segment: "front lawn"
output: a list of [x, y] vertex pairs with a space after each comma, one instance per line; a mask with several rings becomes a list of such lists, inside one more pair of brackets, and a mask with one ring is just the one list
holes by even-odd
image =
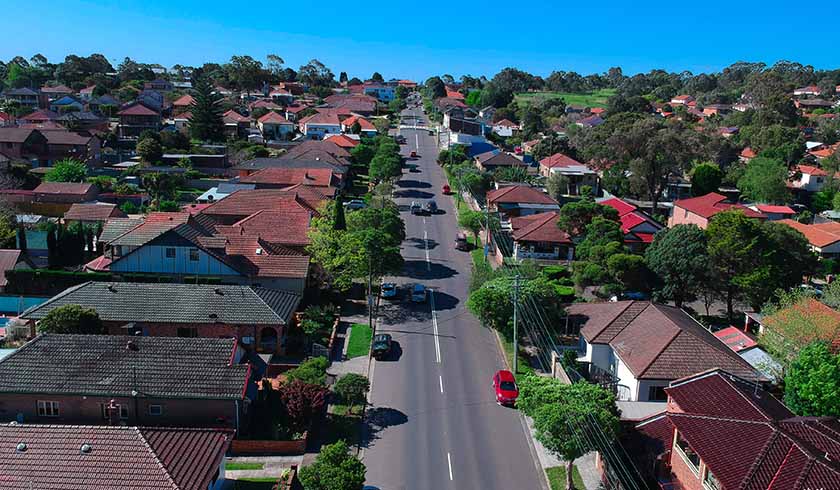
[[262, 470], [264, 467], [264, 463], [258, 462], [229, 462], [225, 464], [225, 469], [233, 471], [242, 470]]
[[348, 340], [347, 357], [348, 359], [368, 355], [372, 338], [372, 330], [368, 325], [356, 323], [351, 326], [350, 336]]
[[[565, 466], [561, 466], [557, 467], [552, 467], [545, 470], [549, 480], [550, 484], [552, 490], [565, 490], [566, 478], [566, 471]], [[585, 490], [585, 487], [577, 467], [573, 465], [573, 485], [575, 489], [581, 490]]]

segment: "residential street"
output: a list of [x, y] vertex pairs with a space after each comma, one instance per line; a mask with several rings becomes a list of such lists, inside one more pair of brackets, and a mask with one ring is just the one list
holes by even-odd
[[[537, 464], [520, 414], [515, 410], [495, 404], [491, 376], [505, 365], [493, 331], [482, 328], [466, 308], [470, 269], [470, 254], [453, 249], [458, 223], [452, 198], [442, 194], [443, 172], [435, 162], [438, 151], [434, 138], [426, 130], [401, 129], [406, 141], [402, 153], [417, 151], [418, 158], [406, 162], [416, 170], [406, 169], [396, 189], [396, 200], [404, 210], [407, 238], [403, 245], [405, 264], [403, 275], [394, 279], [399, 285], [421, 283], [435, 290], [424, 305], [409, 302], [410, 288], [404, 286], [398, 300], [383, 303], [378, 333], [391, 333], [396, 343], [392, 359], [373, 362], [369, 438], [364, 455], [369, 486], [380, 490], [477, 488], [486, 489], [543, 489], [546, 485]], [[424, 203], [434, 198], [440, 209], [436, 215], [412, 216], [408, 210], [412, 201]], [[403, 115], [419, 116], [423, 113], [418, 109], [404, 111]]]

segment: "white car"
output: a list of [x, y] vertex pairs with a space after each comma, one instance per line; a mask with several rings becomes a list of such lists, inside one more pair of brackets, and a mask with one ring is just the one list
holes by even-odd
[[347, 209], [354, 210], [363, 209], [367, 207], [367, 205], [363, 200], [359, 199], [354, 199], [344, 203], [344, 205]]

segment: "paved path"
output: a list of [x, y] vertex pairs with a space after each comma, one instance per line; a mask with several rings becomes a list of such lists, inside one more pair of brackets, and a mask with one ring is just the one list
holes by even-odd
[[[368, 412], [364, 457], [369, 485], [380, 490], [434, 489], [537, 490], [547, 487], [522, 416], [515, 410], [496, 405], [491, 387], [492, 375], [505, 364], [493, 332], [482, 327], [465, 308], [472, 260], [468, 253], [455, 251], [453, 245], [458, 231], [453, 199], [440, 193], [445, 180], [442, 171], [435, 162], [438, 150], [434, 137], [423, 131], [402, 129], [407, 144], [402, 147], [403, 155], [415, 150], [419, 157], [409, 162], [415, 169], [406, 171], [396, 187], [396, 200], [403, 210], [407, 236], [402, 248], [405, 264], [403, 273], [393, 280], [405, 288], [419, 282], [434, 290], [427, 303], [421, 304], [410, 303], [404, 296], [380, 307], [381, 323], [376, 332], [391, 333], [395, 342], [394, 356], [387, 360], [373, 362], [370, 375], [373, 385]], [[432, 216], [415, 216], [406, 211], [412, 201], [424, 201], [436, 199], [441, 212]]]

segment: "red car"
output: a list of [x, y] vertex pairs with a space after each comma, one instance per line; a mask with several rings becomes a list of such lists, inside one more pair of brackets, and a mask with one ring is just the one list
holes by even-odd
[[445, 183], [442, 187], [442, 190], [443, 194], [447, 195], [450, 194], [451, 190], [450, 186], [446, 184]]
[[518, 397], [518, 388], [515, 381], [514, 375], [509, 370], [500, 370], [493, 376], [493, 386], [495, 393], [497, 403], [501, 405], [513, 405]]

